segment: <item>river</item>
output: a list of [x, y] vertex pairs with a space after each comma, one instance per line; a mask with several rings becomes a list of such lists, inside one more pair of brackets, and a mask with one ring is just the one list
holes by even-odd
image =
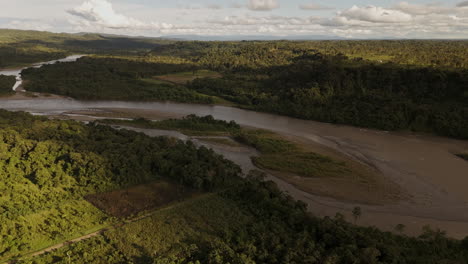
[[22, 85], [23, 81], [21, 76], [21, 72], [25, 69], [30, 68], [39, 68], [43, 66], [44, 65], [54, 64], [58, 62], [71, 62], [75, 61], [84, 56], [85, 55], [73, 55], [62, 59], [49, 61], [45, 62], [36, 63], [31, 66], [15, 69], [10, 69], [0, 70], [0, 75], [15, 76], [16, 78], [16, 82], [12, 88], [14, 92], [15, 91]]
[[[44, 115], [61, 115], [71, 111], [92, 110], [105, 111], [118, 109], [123, 110], [142, 111], [168, 117], [178, 117], [190, 114], [211, 115], [218, 119], [230, 121], [234, 120], [241, 125], [271, 130], [284, 135], [290, 135], [337, 151], [353, 159], [377, 169], [387, 178], [398, 185], [411, 195], [411, 199], [400, 201], [396, 204], [380, 205], [370, 205], [318, 196], [303, 192], [279, 178], [270, 175], [270, 178], [279, 184], [280, 188], [294, 197], [307, 203], [311, 212], [319, 216], [333, 216], [339, 212], [351, 219], [351, 211], [356, 206], [363, 208], [363, 214], [358, 223], [367, 226], [376, 226], [384, 230], [391, 231], [399, 223], [406, 225], [408, 234], [417, 235], [425, 224], [444, 230], [454, 238], [463, 238], [468, 235], [468, 193], [466, 189], [468, 182], [468, 163], [453, 154], [468, 150], [468, 142], [440, 137], [417, 135], [405, 133], [394, 133], [308, 121], [277, 115], [249, 111], [231, 107], [161, 102], [150, 102], [81, 101], [65, 98], [28, 98], [17, 100], [0, 99], [0, 108], [15, 111], [24, 111]], [[231, 151], [211, 145], [214, 150], [239, 163], [245, 168], [251, 165], [249, 156], [253, 155], [251, 150], [239, 151]], [[149, 135], [158, 135], [159, 131], [139, 130]]]

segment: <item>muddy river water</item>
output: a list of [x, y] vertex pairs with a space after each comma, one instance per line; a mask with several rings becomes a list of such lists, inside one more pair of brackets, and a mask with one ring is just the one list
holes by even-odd
[[[234, 120], [241, 125], [271, 130], [284, 135], [290, 135], [331, 148], [378, 170], [386, 177], [401, 186], [412, 198], [395, 204], [383, 205], [367, 205], [308, 194], [276, 177], [270, 176], [284, 191], [308, 204], [311, 212], [319, 216], [333, 216], [339, 212], [351, 219], [351, 210], [356, 206], [361, 206], [363, 213], [357, 224], [377, 227], [390, 231], [398, 224], [404, 224], [411, 235], [419, 234], [423, 226], [427, 225], [444, 230], [452, 237], [463, 238], [468, 235], [468, 163], [453, 154], [468, 151], [468, 141], [457, 140], [439, 137], [386, 132], [308, 121], [277, 115], [249, 111], [231, 107], [157, 102], [145, 103], [139, 102], [81, 101], [64, 98], [25, 98], [16, 100], [0, 99], [0, 108], [15, 111], [25, 111], [37, 114], [53, 116], [75, 111], [103, 111], [114, 109], [151, 112], [169, 117], [178, 117], [190, 114], [211, 115], [217, 119]], [[251, 149], [231, 150], [229, 148], [208, 144], [209, 147], [238, 163], [246, 170], [254, 168], [250, 161], [250, 156], [255, 155], [255, 151]], [[138, 130], [152, 136], [162, 135], [160, 131]]]

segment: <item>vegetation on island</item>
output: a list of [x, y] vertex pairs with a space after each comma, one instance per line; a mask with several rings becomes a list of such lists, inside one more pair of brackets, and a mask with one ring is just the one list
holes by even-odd
[[189, 115], [179, 119], [168, 119], [157, 121], [152, 121], [144, 118], [140, 118], [132, 120], [126, 120], [110, 119], [98, 120], [99, 123], [113, 124], [118, 125], [127, 125], [135, 127], [153, 129], [171, 130], [178, 131], [187, 135], [230, 135], [240, 130], [242, 128], [236, 122], [232, 121], [229, 122], [215, 119], [213, 116], [208, 116], [200, 117], [196, 115]]
[[97, 121], [101, 123], [120, 125], [124, 125], [142, 128], [170, 130], [178, 131], [190, 136], [226, 136], [230, 137], [238, 143], [252, 147], [259, 151], [260, 155], [252, 158], [253, 163], [261, 168], [276, 171], [294, 174], [302, 177], [311, 178], [329, 177], [363, 179], [370, 180], [368, 175], [354, 169], [349, 166], [345, 163], [320, 154], [308, 151], [294, 142], [287, 140], [281, 136], [270, 131], [254, 129], [243, 128], [234, 121], [228, 121], [218, 120], [211, 116], [200, 117], [195, 115], [190, 115], [180, 119], [170, 119], [158, 121], [152, 121], [141, 118], [133, 120], [120, 120], [110, 119]]
[[13, 94], [12, 88], [16, 82], [16, 80], [15, 76], [10, 76], [0, 75], [0, 96], [5, 96]]

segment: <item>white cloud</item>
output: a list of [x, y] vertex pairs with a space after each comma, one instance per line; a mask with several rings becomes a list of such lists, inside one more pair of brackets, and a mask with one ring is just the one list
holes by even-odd
[[274, 9], [279, 8], [279, 4], [277, 0], [249, 0], [247, 5], [250, 10], [259, 11], [269, 11]]
[[399, 2], [395, 7], [395, 9], [399, 10], [408, 14], [417, 15], [439, 14], [447, 14], [453, 12], [453, 8], [441, 6], [440, 4], [426, 4], [422, 5], [418, 4], [411, 4], [407, 2]]
[[290, 25], [303, 26], [317, 24], [319, 18], [310, 17], [306, 18], [295, 17], [279, 16], [265, 16], [261, 17], [245, 15], [243, 16], [229, 16], [222, 19], [217, 19], [207, 20], [211, 24], [215, 24], [235, 26], [243, 25], [244, 26], [263, 26], [272, 25], [280, 27]]
[[171, 28], [173, 25], [152, 22], [148, 23], [117, 13], [114, 9], [111, 3], [107, 0], [87, 0], [79, 6], [67, 11], [70, 14], [80, 19], [72, 21], [70, 22], [76, 26], [103, 29], [101, 28], [119, 29], [151, 30], [159, 30], [163, 28]]
[[[383, 6], [351, 6], [327, 17], [310, 17], [304, 12], [295, 11], [289, 7], [298, 7], [293, 1], [281, 0], [239, 0], [217, 1], [211, 0], [169, 1], [161, 8], [161, 1], [139, 0], [0, 0], [0, 27], [7, 28], [33, 29], [66, 32], [97, 32], [132, 35], [141, 35], [154, 36], [180, 34], [223, 35], [257, 35], [261, 34], [276, 35], [335, 35], [360, 38], [398, 37], [407, 38], [466, 38], [468, 34], [468, 0], [459, 0], [459, 5], [437, 0], [438, 4], [425, 4], [433, 1], [400, 0], [405, 2], [376, 0], [372, 3], [396, 3]], [[300, 9], [317, 10], [322, 8], [331, 1], [317, 0], [298, 0]], [[289, 8], [281, 8], [273, 13], [257, 12], [246, 12], [245, 9], [260, 10], [272, 10], [279, 7], [279, 2], [288, 3]], [[152, 23], [153, 19], [165, 23]], [[341, 1], [346, 4], [353, 1]]]
[[299, 8], [303, 10], [326, 10], [335, 9], [327, 6], [325, 6], [318, 4], [313, 3], [309, 3], [307, 4], [303, 4], [299, 5]]
[[353, 6], [351, 8], [338, 13], [340, 17], [346, 18], [348, 20], [352, 20], [372, 22], [389, 23], [395, 23], [408, 22], [413, 19], [411, 15], [398, 10], [386, 9], [381, 7], [371, 6], [363, 7]]

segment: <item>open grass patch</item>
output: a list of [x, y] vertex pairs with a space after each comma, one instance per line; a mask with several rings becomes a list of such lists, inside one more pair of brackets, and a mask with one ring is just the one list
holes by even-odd
[[131, 216], [143, 211], [161, 207], [173, 202], [182, 200], [195, 194], [195, 192], [186, 187], [163, 180], [160, 180], [155, 182], [136, 186], [125, 189], [105, 193], [89, 195], [85, 198], [94, 205], [108, 214], [117, 217], [126, 217]]
[[111, 222], [110, 218], [85, 200], [78, 200], [76, 201], [66, 201], [56, 207], [21, 216], [15, 219], [10, 219], [0, 216], [1, 226], [1, 230], [9, 230], [9, 234], [4, 234], [0, 236], [0, 263], [14, 256], [28, 252], [33, 252], [68, 240], [97, 230], [107, 225]]
[[288, 141], [283, 139], [278, 135], [268, 131], [264, 130], [250, 130], [244, 129], [234, 134], [234, 139], [241, 143], [251, 146], [255, 148], [263, 154], [280, 153], [290, 152], [297, 151], [298, 147], [294, 144]]
[[203, 78], [220, 78], [223, 76], [222, 75], [216, 72], [207, 70], [198, 70], [196, 71], [186, 72], [182, 72], [165, 75], [158, 76], [152, 77], [155, 79], [161, 81], [184, 85], [185, 84], [196, 79]]
[[291, 173], [305, 177], [333, 177], [342, 176], [350, 172], [345, 163], [336, 161], [329, 157], [305, 150], [296, 144], [287, 140], [276, 134], [265, 130], [250, 130], [244, 129], [238, 133], [234, 137], [237, 141], [255, 148], [261, 152], [261, 156], [252, 158], [254, 164], [262, 168], [283, 172]]
[[342, 176], [350, 173], [351, 171], [347, 168], [345, 163], [335, 161], [332, 159], [316, 153], [308, 152], [299, 152], [292, 152], [268, 154], [264, 154], [258, 157], [254, 157], [253, 160], [256, 165], [260, 167], [272, 170], [293, 173], [305, 177], [333, 177]]

